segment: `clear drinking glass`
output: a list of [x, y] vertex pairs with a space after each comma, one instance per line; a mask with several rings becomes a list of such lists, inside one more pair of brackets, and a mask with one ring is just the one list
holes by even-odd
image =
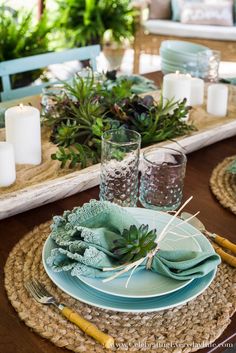
[[45, 113], [46, 112], [50, 111], [50, 109], [55, 103], [55, 97], [62, 96], [64, 95], [65, 91], [62, 84], [57, 84], [53, 85], [48, 85], [42, 88], [42, 96], [41, 101], [44, 108]]
[[138, 198], [138, 170], [141, 138], [140, 134], [135, 131], [122, 128], [115, 130], [110, 130], [104, 133], [102, 137], [101, 169], [100, 186], [100, 200], [113, 202], [122, 206], [136, 206]]
[[157, 210], [168, 211], [177, 209], [181, 203], [182, 197], [186, 164], [187, 158], [182, 152], [170, 148], [162, 147], [158, 148], [151, 147], [146, 150], [143, 155], [141, 180], [140, 191], [140, 201], [145, 208], [155, 209]]
[[204, 50], [206, 51], [202, 51], [197, 54], [198, 70], [198, 76], [206, 81], [213, 82], [218, 82], [219, 78], [219, 67], [221, 58], [221, 54], [220, 51], [212, 50]]

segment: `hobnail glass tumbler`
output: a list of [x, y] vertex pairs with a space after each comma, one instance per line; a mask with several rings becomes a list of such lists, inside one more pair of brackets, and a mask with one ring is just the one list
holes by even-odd
[[100, 186], [100, 200], [113, 202], [122, 206], [131, 207], [136, 205], [138, 198], [138, 170], [141, 138], [140, 134], [135, 131], [122, 128], [121, 129], [111, 130], [104, 133], [102, 137], [101, 169]]
[[206, 51], [202, 51], [197, 54], [198, 66], [198, 76], [206, 81], [211, 82], [218, 82], [219, 78], [219, 68], [221, 57], [221, 53], [220, 51], [212, 50], [204, 50]]
[[169, 148], [161, 147], [159, 148], [148, 148], [143, 155], [141, 180], [140, 189], [140, 201], [144, 207], [157, 210], [168, 211], [176, 210], [181, 203], [184, 182], [186, 163], [187, 159], [185, 155], [179, 151]]
[[54, 85], [49, 85], [42, 88], [42, 99], [41, 99], [44, 111], [47, 112], [49, 112], [52, 106], [53, 107], [55, 104], [55, 97], [63, 97], [63, 96], [65, 93], [65, 91], [62, 84], [56, 84]]

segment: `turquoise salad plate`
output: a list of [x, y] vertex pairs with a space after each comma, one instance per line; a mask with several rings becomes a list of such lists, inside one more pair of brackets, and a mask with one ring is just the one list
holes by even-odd
[[[127, 288], [125, 288], [127, 277], [105, 283], [100, 279], [82, 278], [73, 277], [69, 272], [53, 272], [51, 268], [46, 264], [46, 260], [55, 244], [49, 236], [44, 245], [42, 256], [44, 268], [51, 280], [63, 291], [76, 299], [88, 304], [101, 308], [124, 312], [145, 312], [158, 311], [184, 304], [201, 294], [210, 284], [215, 277], [216, 269], [202, 278], [186, 281], [178, 281], [149, 272], [143, 271], [133, 275]], [[161, 243], [161, 247], [166, 249], [181, 248], [198, 251], [211, 251], [212, 247], [209, 241], [196, 228], [177, 219], [172, 223], [172, 227], [178, 225], [166, 237]], [[156, 228], [158, 232], [162, 230], [172, 216], [165, 213], [139, 208], [127, 208], [128, 211], [142, 223], [148, 224], [152, 228]], [[188, 238], [181, 238], [184, 234]]]

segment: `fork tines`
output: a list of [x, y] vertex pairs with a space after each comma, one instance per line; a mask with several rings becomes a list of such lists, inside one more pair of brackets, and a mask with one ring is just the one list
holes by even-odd
[[51, 297], [51, 295], [44, 287], [39, 281], [34, 278], [32, 278], [25, 282], [25, 286], [26, 288], [32, 295], [36, 300], [41, 298], [44, 297]]

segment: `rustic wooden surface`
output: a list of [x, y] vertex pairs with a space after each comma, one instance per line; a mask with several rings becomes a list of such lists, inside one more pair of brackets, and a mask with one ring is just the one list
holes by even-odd
[[[229, 211], [223, 209], [210, 192], [208, 184], [212, 169], [221, 161], [226, 157], [235, 154], [236, 150], [236, 138], [232, 138], [218, 143], [188, 155], [187, 173], [185, 181], [185, 199], [191, 195], [195, 196], [192, 202], [186, 210], [190, 212], [201, 211], [200, 218], [205, 224], [208, 229], [228, 237], [230, 239], [236, 241], [236, 217]], [[60, 214], [67, 209], [71, 209], [75, 206], [81, 205], [93, 198], [98, 198], [98, 188], [96, 187], [71, 197], [30, 211], [4, 220], [0, 221], [0, 265], [2, 270], [9, 252], [14, 245], [25, 233], [41, 223], [48, 221], [53, 215]], [[8, 302], [4, 289], [3, 279], [3, 269], [1, 275], [0, 298], [0, 311], [1, 315], [0, 326], [0, 352], [3, 353], [57, 353], [67, 352], [66, 350], [58, 348], [34, 334], [21, 322], [11, 306]], [[236, 342], [236, 315], [231, 324], [217, 342], [221, 343], [229, 338], [229, 342]], [[215, 350], [209, 348], [201, 352], [224, 352], [223, 348]]]
[[[45, 175], [45, 167], [52, 166], [57, 166], [53, 163], [59, 163], [50, 160], [50, 155], [54, 150], [51, 151], [48, 142], [44, 144], [43, 155], [44, 161], [41, 166], [34, 166], [34, 172], [37, 177], [37, 182], [30, 185], [25, 185], [23, 180], [23, 185], [19, 181], [22, 171], [18, 175], [18, 183], [13, 191], [11, 189], [6, 193], [0, 191], [0, 219], [2, 219], [61, 199], [93, 187], [99, 184], [100, 164], [97, 164], [82, 170], [77, 170], [71, 173], [59, 177], [57, 170], [50, 181], [47, 172]], [[229, 86], [229, 102], [228, 115], [224, 118], [212, 117], [206, 114], [206, 108], [198, 107], [193, 109], [192, 114], [197, 131], [193, 132], [189, 135], [175, 138], [176, 142], [165, 141], [154, 145], [152, 147], [166, 146], [180, 150], [185, 153], [189, 153], [209, 145], [226, 138], [236, 135], [236, 90], [234, 86]], [[39, 104], [39, 96], [24, 98], [24, 104], [28, 100], [34, 105]], [[159, 82], [161, 77], [160, 73], [151, 75], [152, 78]], [[153, 96], [158, 99], [160, 91], [153, 91]], [[0, 132], [0, 138], [5, 135], [4, 128]], [[48, 146], [50, 152], [48, 157], [46, 150]], [[26, 168], [25, 176], [27, 179], [27, 166]], [[31, 167], [30, 172], [32, 173]]]
[[[29, 231], [36, 226], [51, 219], [53, 215], [60, 214], [65, 210], [81, 205], [93, 198], [98, 199], [98, 186], [67, 198], [12, 217], [4, 220], [0, 221], [0, 269], [1, 267], [0, 279], [0, 353], [65, 353], [69, 351], [62, 349], [55, 346], [46, 340], [41, 338], [22, 323], [8, 301], [4, 288], [4, 276], [3, 269], [9, 252], [16, 243]], [[187, 168], [184, 191], [184, 199], [188, 198], [191, 194], [194, 197], [191, 203], [186, 209], [186, 211], [193, 212], [200, 210], [199, 218], [204, 222], [207, 229], [218, 233], [225, 236], [236, 243], [236, 216], [229, 211], [225, 209], [216, 201], [209, 188], [209, 178], [214, 167], [226, 157], [236, 154], [236, 137], [222, 141], [188, 155]], [[203, 350], [197, 351], [200, 353], [219, 353], [224, 352], [227, 348], [219, 346], [225, 343], [236, 343], [236, 315], [233, 316], [232, 322], [221, 337], [215, 342], [216, 346], [209, 347]]]

